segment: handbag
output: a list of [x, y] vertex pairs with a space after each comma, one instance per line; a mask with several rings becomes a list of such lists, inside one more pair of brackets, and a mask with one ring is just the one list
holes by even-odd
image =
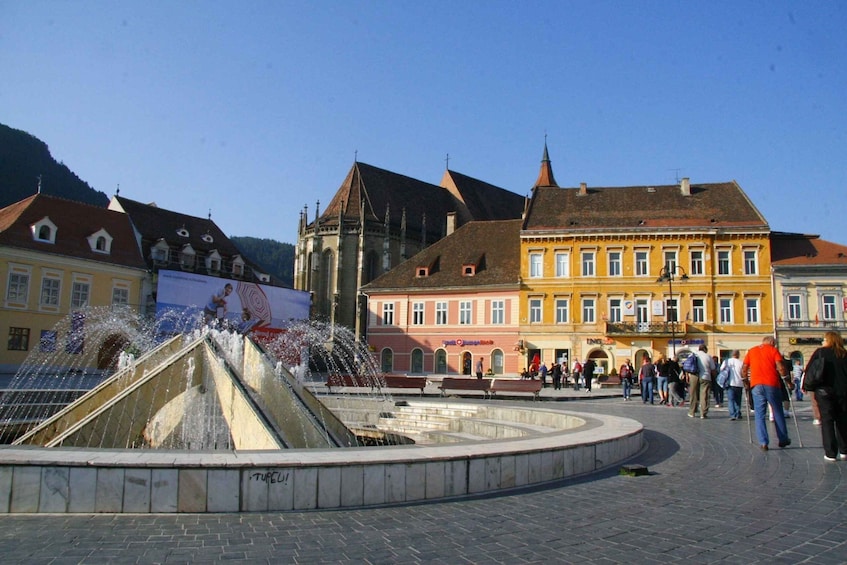
[[824, 379], [824, 360], [821, 354], [812, 359], [806, 368], [802, 383], [802, 389], [807, 392], [811, 392], [821, 387], [825, 384]]
[[722, 389], [726, 389], [730, 387], [730, 367], [726, 362], [722, 367], [720, 371], [717, 376], [716, 382]]

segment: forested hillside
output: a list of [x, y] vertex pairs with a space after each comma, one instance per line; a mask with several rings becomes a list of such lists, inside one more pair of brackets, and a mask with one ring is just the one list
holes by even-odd
[[[109, 199], [107, 195], [94, 189], [82, 180], [63, 163], [56, 162], [50, 153], [47, 144], [28, 133], [0, 124], [0, 209], [37, 193], [40, 176], [41, 193], [104, 207], [108, 205]], [[257, 263], [274, 278], [275, 283], [289, 287], [293, 285], [294, 245], [267, 239], [262, 239], [246, 236], [229, 236], [244, 256]], [[227, 226], [218, 226], [225, 231]]]
[[278, 242], [274, 240], [239, 236], [230, 236], [230, 238], [244, 255], [249, 257], [265, 269], [283, 286], [293, 287], [293, 276], [295, 247], [291, 244]]
[[47, 144], [28, 133], [0, 124], [0, 202], [0, 209], [37, 193], [40, 179], [42, 193], [105, 207], [110, 199], [103, 193], [95, 190], [77, 176], [63, 163], [56, 162], [50, 153]]

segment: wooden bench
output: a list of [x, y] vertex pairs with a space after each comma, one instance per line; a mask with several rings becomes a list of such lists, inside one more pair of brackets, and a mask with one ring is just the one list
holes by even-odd
[[358, 375], [342, 374], [329, 374], [325, 385], [331, 393], [332, 388], [338, 388], [347, 387], [356, 388], [367, 387], [372, 388], [373, 384], [373, 378]]
[[444, 377], [439, 388], [443, 397], [448, 390], [463, 391], [478, 391], [482, 392], [484, 397], [488, 397], [491, 386], [492, 379], [460, 378], [456, 378]]
[[420, 390], [420, 394], [424, 395], [424, 390], [427, 384], [427, 378], [422, 376], [418, 377], [414, 377], [399, 375], [385, 375], [382, 377], [384, 380], [384, 387], [392, 389], [416, 389]]
[[427, 383], [427, 377], [409, 377], [401, 375], [389, 375], [373, 376], [342, 374], [332, 374], [328, 376], [325, 385], [331, 393], [333, 388], [341, 388], [345, 387], [354, 388], [360, 388], [381, 389], [385, 388], [406, 389], [419, 389], [422, 396]]
[[533, 393], [533, 400], [538, 400], [543, 383], [539, 380], [526, 380], [504, 379], [495, 379], [490, 389], [490, 394], [495, 396], [498, 392], [509, 393]]
[[597, 383], [600, 388], [609, 387], [620, 387], [622, 381], [620, 375], [601, 375], [598, 379]]

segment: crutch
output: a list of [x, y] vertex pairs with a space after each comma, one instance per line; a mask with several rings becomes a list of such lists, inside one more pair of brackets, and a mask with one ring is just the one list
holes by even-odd
[[745, 404], [744, 412], [745, 412], [748, 425], [749, 440], [751, 444], [753, 443], [752, 428], [750, 417], [750, 397], [748, 388], [743, 386], [744, 406]]
[[792, 398], [792, 393], [793, 391], [789, 389], [783, 378], [783, 382], [788, 398], [793, 421], [794, 420], [799, 446], [803, 449], [803, 444], [802, 440], [800, 436], [799, 424], [797, 420], [797, 414], [794, 406], [794, 402]]

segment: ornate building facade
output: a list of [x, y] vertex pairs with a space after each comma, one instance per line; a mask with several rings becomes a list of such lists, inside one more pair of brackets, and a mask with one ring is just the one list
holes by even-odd
[[587, 187], [561, 188], [555, 183], [547, 150], [529, 205], [521, 234], [521, 296], [520, 307], [521, 345], [528, 360], [536, 355], [549, 362], [552, 358], [570, 363], [575, 359], [593, 358], [600, 369], [607, 373], [629, 358], [638, 363], [645, 356], [686, 354], [701, 344], [707, 345], [711, 354], [726, 357], [735, 349], [745, 350], [773, 331], [773, 297], [771, 281], [769, 226], [736, 182], [693, 184], [686, 177], [676, 186]]

